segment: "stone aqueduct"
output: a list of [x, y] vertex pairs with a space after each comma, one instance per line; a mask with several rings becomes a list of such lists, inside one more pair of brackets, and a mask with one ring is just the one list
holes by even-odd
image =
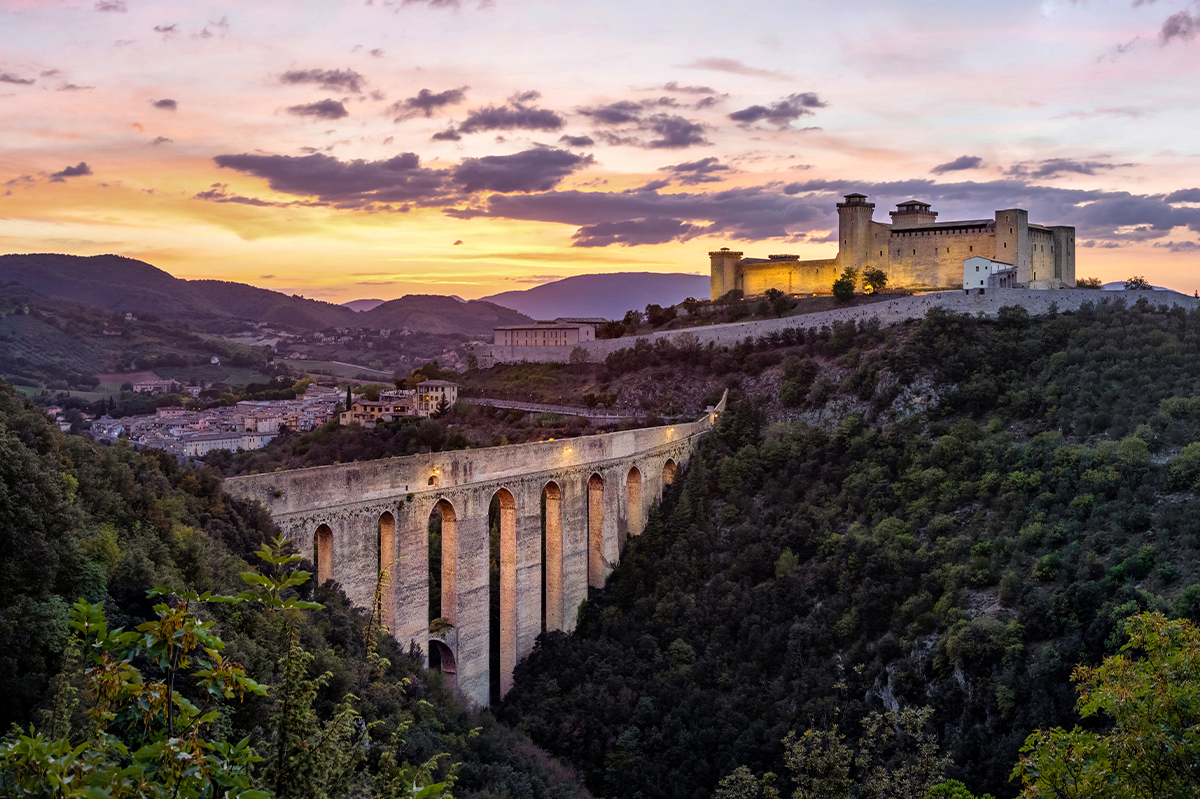
[[[696, 422], [520, 445], [428, 454], [225, 479], [226, 493], [263, 502], [286, 535], [316, 564], [318, 583], [333, 578], [358, 607], [372, 607], [381, 567], [392, 565], [382, 596], [383, 622], [403, 646], [413, 641], [429, 656], [431, 649], [460, 690], [479, 705], [490, 701], [489, 510], [494, 499], [499, 504], [500, 560], [500, 695], [509, 691], [516, 663], [530, 652], [542, 630], [573, 630], [578, 608], [590, 587], [602, 587], [629, 535], [641, 534], [649, 508], [692, 455], [698, 439], [709, 431], [726, 401]], [[433, 513], [441, 513], [441, 614], [453, 628], [430, 635], [429, 521]]]

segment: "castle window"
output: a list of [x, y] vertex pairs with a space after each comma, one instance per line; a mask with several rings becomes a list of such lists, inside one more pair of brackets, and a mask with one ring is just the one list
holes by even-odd
[[972, 252], [973, 252], [973, 245], [969, 245], [969, 251]]

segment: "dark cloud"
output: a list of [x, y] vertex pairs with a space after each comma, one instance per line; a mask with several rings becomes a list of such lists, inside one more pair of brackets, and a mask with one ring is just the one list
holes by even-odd
[[1164, 46], [1175, 39], [1188, 40], [1194, 38], [1200, 26], [1200, 17], [1194, 17], [1186, 9], [1171, 16], [1165, 21], [1159, 35], [1160, 41]]
[[340, 70], [308, 69], [306, 70], [291, 70], [284, 73], [280, 76], [280, 82], [286, 84], [315, 84], [327, 91], [337, 91], [361, 94], [366, 80], [364, 76], [350, 69]]
[[568, 135], [564, 135], [560, 137], [559, 141], [573, 147], [585, 147], [594, 145], [595, 141], [590, 137], [586, 135], [574, 136]]
[[1173, 208], [1171, 198], [1179, 194], [1190, 197], [1193, 189], [1167, 195], [1142, 195], [1113, 191], [1069, 189], [1035, 185], [1025, 180], [1010, 179], [993, 181], [940, 184], [930, 180], [915, 180], [879, 183], [840, 181], [810, 181], [799, 186], [799, 191], [822, 196], [824, 203], [833, 204], [842, 195], [856, 191], [870, 195], [873, 203], [884, 206], [916, 197], [934, 204], [944, 220], [989, 218], [998, 209], [1018, 207], [1029, 209], [1031, 223], [1076, 226], [1078, 238], [1105, 241], [1143, 241], [1167, 236], [1172, 229], [1182, 226], [1200, 234], [1200, 208]]
[[529, 107], [515, 102], [512, 106], [488, 106], [471, 110], [462, 124], [458, 126], [458, 132], [468, 134], [490, 131], [519, 129], [552, 132], [560, 130], [565, 124], [565, 119], [553, 111], [546, 109]]
[[470, 87], [465, 86], [434, 93], [428, 89], [421, 89], [416, 96], [394, 103], [388, 107], [387, 112], [395, 115], [394, 122], [400, 122], [418, 116], [432, 117], [434, 111], [450, 105], [457, 105], [465, 100], [465, 92]]
[[647, 143], [647, 147], [653, 149], [680, 149], [692, 146], [710, 144], [703, 136], [704, 126], [677, 115], [658, 114], [644, 121], [643, 127], [661, 137]]
[[0, 73], [0, 83], [7, 83], [19, 85], [31, 85], [35, 83], [35, 79], [29, 79], [21, 78], [11, 73]]
[[95, 11], [104, 12], [126, 13], [128, 9], [124, 0], [101, 0], [94, 5]]
[[177, 35], [177, 24], [172, 24], [170, 25], [157, 25], [154, 27], [154, 31], [162, 34], [164, 39], [165, 40]]
[[1185, 202], [1196, 203], [1200, 203], [1200, 188], [1192, 188], [1190, 189], [1180, 190], [1167, 195], [1165, 201], [1169, 203], [1181, 203]]
[[266, 274], [264, 275], [260, 275], [260, 279], [274, 279], [276, 276], [273, 274]]
[[448, 129], [434, 133], [431, 137], [431, 141], [460, 141], [463, 137], [452, 127], [448, 128]]
[[1050, 179], [1058, 177], [1064, 174], [1078, 174], [1091, 176], [1102, 170], [1106, 171], [1118, 168], [1135, 166], [1135, 164], [1114, 164], [1097, 161], [1085, 161], [1073, 159], [1054, 158], [1033, 162], [1025, 162], [1014, 165], [1005, 170], [1005, 174], [1017, 177], [1033, 179]]
[[985, 165], [982, 158], [977, 156], [973, 156], [963, 155], [951, 161], [936, 166], [929, 171], [934, 174], [943, 174], [947, 172], [974, 169], [983, 167]]
[[423, 168], [417, 154], [405, 153], [386, 160], [372, 161], [361, 160], [343, 161], [329, 155], [318, 153], [304, 156], [244, 154], [218, 156], [213, 160], [219, 166], [266, 179], [271, 189], [277, 192], [307, 197], [316, 197], [323, 203], [346, 208], [361, 208], [381, 204], [416, 202], [423, 205], [436, 205], [451, 201], [454, 193], [446, 186], [448, 171]]
[[62, 70], [56, 69], [51, 69], [40, 72], [40, 77], [56, 77], [60, 76], [64, 74]]
[[671, 185], [671, 180], [659, 179], [647, 183], [635, 188], [625, 190], [625, 193], [656, 192]]
[[1189, 253], [1200, 252], [1200, 242], [1192, 241], [1179, 241], [1175, 242], [1155, 242], [1152, 246], [1163, 248], [1173, 252], [1185, 252]]
[[731, 171], [731, 167], [719, 163], [718, 157], [709, 157], [700, 160], [661, 167], [659, 171], [672, 173], [681, 185], [694, 185], [702, 183], [719, 182], [722, 178], [713, 173], [727, 172]]
[[664, 96], [657, 98], [645, 99], [639, 102], [644, 108], [677, 108], [681, 106], [680, 102], [674, 98]]
[[664, 243], [675, 240], [682, 240], [695, 230], [696, 226], [677, 219], [655, 217], [646, 219], [630, 220], [619, 222], [603, 222], [582, 227], [573, 234], [573, 247], [601, 247], [616, 244], [627, 246]]
[[589, 117], [598, 124], [611, 125], [619, 125], [640, 122], [643, 109], [640, 103], [630, 101], [621, 101], [599, 106], [578, 108], [577, 112]]
[[65, 182], [66, 178], [82, 176], [88, 176], [93, 174], [92, 170], [86, 162], [81, 162], [74, 167], [68, 166], [60, 171], [50, 175], [50, 182]]
[[674, 81], [670, 81], [660, 88], [664, 91], [687, 94], [701, 94], [712, 95], [717, 93], [715, 89], [705, 86], [691, 86], [681, 85]]
[[[1174, 208], [1168, 202], [1169, 195], [1136, 195], [1125, 192], [1064, 189], [1033, 185], [1023, 180], [1006, 180], [941, 184], [928, 179], [883, 183], [823, 180], [732, 189], [710, 193], [661, 193], [640, 190], [621, 192], [554, 191], [522, 195], [493, 195], [478, 207], [447, 209], [446, 214], [458, 218], [486, 217], [559, 223], [588, 229], [576, 238], [590, 247], [610, 243], [651, 243], [673, 230], [664, 220], [678, 220], [694, 227], [677, 227], [676, 239], [683, 240], [699, 235], [719, 235], [731, 240], [800, 239], [819, 241], [828, 230], [836, 230], [836, 203], [848, 192], [864, 192], [881, 208], [916, 197], [932, 203], [945, 220], [991, 218], [997, 209], [1017, 207], [1030, 209], [1031, 222], [1075, 226], [1081, 242], [1093, 239], [1098, 247], [1165, 238], [1180, 226], [1200, 234], [1200, 208]], [[658, 220], [654, 225], [615, 225]], [[1191, 198], [1193, 189], [1177, 193]]]
[[385, 51], [381, 49], [377, 48], [369, 51], [369, 55], [370, 55], [376, 58], [381, 58], [385, 55]]
[[287, 207], [292, 203], [280, 203], [228, 193], [228, 184], [217, 183], [212, 185], [210, 189], [196, 194], [192, 199], [221, 203], [239, 204], [260, 207]]
[[750, 67], [734, 59], [724, 58], [703, 58], [686, 65], [685, 68], [703, 69], [755, 77], [760, 77], [775, 80], [791, 80], [789, 76], [780, 72]]
[[453, 242], [453, 246], [459, 246], [464, 244], [463, 240], [460, 239]]
[[70, 83], [63, 83], [56, 91], [82, 91], [95, 89], [95, 86], [83, 86]]
[[547, 191], [558, 185], [563, 178], [593, 163], [593, 156], [581, 156], [562, 150], [546, 148], [538, 148], [510, 155], [464, 159], [460, 165], [453, 170], [453, 180], [467, 192], [490, 191], [497, 193]]
[[311, 116], [319, 119], [334, 120], [344, 118], [349, 114], [342, 102], [328, 98], [314, 103], [287, 107], [287, 113], [298, 116]]
[[178, 104], [176, 100], [172, 99], [159, 99], [161, 100], [152, 101], [151, 105], [155, 108], [174, 111], [177, 110]]
[[541, 93], [536, 90], [529, 90], [516, 93], [508, 98], [508, 102], [524, 105], [535, 101], [541, 98]]
[[[756, 240], [788, 237], [798, 230], [817, 229], [826, 230], [837, 222], [833, 205], [824, 198], [819, 200], [790, 198], [771, 187], [749, 187], [711, 193], [602, 192], [556, 191], [526, 195], [492, 195], [480, 208], [450, 209], [445, 213], [456, 218], [487, 217], [549, 222], [585, 227], [608, 223], [623, 223], [654, 219], [682, 220], [694, 225], [685, 232], [680, 228], [680, 235], [687, 237], [704, 233], [718, 233], [732, 239]], [[657, 228], [661, 232], [670, 228], [662, 226]], [[626, 243], [637, 243], [632, 236]]]
[[1108, 241], [1104, 242], [1092, 240], [1087, 240], [1078, 242], [1079, 247], [1091, 249], [1118, 249], [1127, 246], [1124, 242]]
[[784, 129], [794, 120], [814, 113], [813, 109], [826, 107], [827, 103], [821, 100], [816, 93], [809, 92], [791, 94], [768, 106], [756, 105], [728, 114], [730, 119], [741, 124], [750, 124], [761, 121], [765, 121]]
[[695, 108], [698, 110], [710, 107], [714, 105], [718, 102], [717, 98], [713, 96], [709, 96], [700, 100], [695, 104]]
[[161, 136], [159, 136], [150, 142], [150, 144], [155, 146], [173, 142], [173, 140], [169, 138]]

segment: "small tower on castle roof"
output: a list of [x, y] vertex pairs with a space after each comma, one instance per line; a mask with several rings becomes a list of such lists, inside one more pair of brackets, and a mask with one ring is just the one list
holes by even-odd
[[898, 229], [913, 228], [933, 225], [936, 221], [939, 212], [932, 211], [930, 204], [916, 200], [910, 200], [897, 205], [897, 210], [888, 213], [892, 220], [893, 228]]

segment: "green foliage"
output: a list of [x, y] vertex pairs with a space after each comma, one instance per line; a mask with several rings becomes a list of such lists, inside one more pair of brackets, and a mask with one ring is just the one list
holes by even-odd
[[1152, 799], [1194, 796], [1200, 777], [1200, 633], [1191, 621], [1171, 621], [1161, 614], [1147, 612], [1130, 618], [1125, 626], [1129, 639], [1118, 654], [1107, 657], [1098, 667], [1078, 666], [1072, 676], [1078, 684], [1078, 713], [1084, 719], [1103, 716], [1112, 720], [1112, 728], [1099, 732], [1079, 728], [1040, 730], [1030, 735], [1022, 749], [1022, 757], [1012, 776], [1021, 779], [1024, 797]]
[[956, 780], [947, 780], [931, 789], [924, 799], [993, 799], [992, 794], [984, 794], [977, 796], [969, 791], [964, 784]]
[[1153, 288], [1143, 276], [1132, 276], [1124, 281], [1124, 290], [1150, 290]]
[[[24, 402], [0, 382], [0, 606], [0, 729], [20, 728], [5, 740], [4, 780], [16, 780], [40, 797], [55, 779], [89, 797], [98, 795], [87, 780], [103, 782], [114, 769], [153, 776], [156, 789], [175, 780], [180, 795], [229, 795], [272, 787], [281, 719], [298, 717], [294, 703], [284, 715], [280, 687], [288, 668], [297, 691], [316, 688], [306, 716], [313, 724], [298, 732], [286, 756], [315, 776], [295, 794], [411, 796], [413, 784], [452, 787], [459, 799], [511, 795], [566, 799], [580, 793], [571, 773], [552, 764], [524, 738], [457, 699], [441, 674], [424, 670], [422, 653], [382, 633], [376, 621], [352, 606], [337, 586], [302, 582], [306, 565], [293, 554], [281, 551], [276, 529], [261, 506], [222, 494], [216, 470], [182, 465], [161, 452], [137, 452], [128, 445], [100, 446], [80, 436], [62, 436], [43, 411]], [[70, 624], [76, 596], [94, 610], [87, 624], [92, 646], [85, 648]], [[107, 699], [96, 694], [85, 669], [115, 688]], [[186, 788], [201, 772], [211, 775], [207, 788]], [[146, 593], [163, 584], [177, 587], [148, 601]], [[155, 737], [166, 732], [168, 707], [177, 739]], [[251, 684], [276, 686], [266, 697], [248, 689]], [[108, 649], [94, 647], [103, 620]], [[94, 656], [108, 657], [107, 672], [96, 669]], [[131, 796], [133, 789], [116, 786], [111, 796]], [[23, 795], [6, 783], [0, 795]]]
[[848, 301], [853, 298], [858, 278], [858, 272], [851, 267], [847, 266], [839, 277], [832, 283], [832, 289], [834, 297], [842, 301]]
[[936, 738], [926, 728], [934, 709], [907, 707], [887, 714], [871, 713], [862, 722], [863, 730], [856, 749], [848, 745], [835, 724], [828, 732], [810, 729], [798, 738], [792, 732], [784, 739], [785, 761], [796, 785], [792, 799], [850, 799], [851, 795], [867, 799], [923, 799], [934, 784], [940, 781], [951, 760], [940, 754]]
[[886, 288], [888, 281], [887, 275], [880, 269], [873, 267], [867, 267], [863, 272], [863, 281], [865, 293], [870, 294], [879, 292]]
[[[1069, 677], [1073, 663], [1096, 664], [1120, 642], [1113, 635], [1127, 617], [1152, 608], [1200, 617], [1196, 564], [1200, 558], [1200, 511], [1166, 484], [1172, 467], [1150, 459], [1151, 442], [1135, 423], [1190, 441], [1193, 405], [1168, 398], [1200, 396], [1190, 315], [1109, 302], [1070, 315], [1036, 318], [1013, 311], [999, 321], [933, 314], [882, 353], [881, 367], [906, 380], [929, 379], [942, 395], [927, 414], [910, 417], [848, 415], [826, 429], [786, 423], [766, 428], [757, 402], [733, 403], [684, 475], [666, 494], [646, 535], [630, 539], [604, 592], [593, 592], [572, 637], [546, 635], [519, 671], [501, 714], [552, 752], [577, 766], [597, 795], [630, 795], [648, 782], [674, 798], [708, 794], [740, 765], [755, 774], [788, 772], [779, 740], [786, 731], [838, 716], [845, 745], [855, 750], [863, 729], [843, 719], [864, 718], [884, 701], [934, 706], [930, 723], [956, 764], [952, 773], [973, 791], [1012, 796], [1008, 776], [1029, 731], [1076, 721]], [[858, 329], [804, 332], [797, 354], [784, 360], [785, 385], [808, 358], [843, 358], [850, 369], [874, 356], [872, 339]], [[612, 771], [616, 742], [623, 740], [618, 760], [642, 779], [622, 781]], [[840, 690], [830, 665], [839, 653], [851, 664]], [[1108, 437], [1081, 441], [1103, 411]], [[1143, 413], [1118, 424], [1115, 408], [1124, 402]], [[680, 640], [696, 653], [690, 662], [670, 650]], [[983, 374], [990, 382], [986, 391], [968, 387]]]
[[1099, 278], [1093, 277], [1085, 277], [1076, 279], [1076, 289], [1097, 290], [1102, 288], [1103, 283]]

